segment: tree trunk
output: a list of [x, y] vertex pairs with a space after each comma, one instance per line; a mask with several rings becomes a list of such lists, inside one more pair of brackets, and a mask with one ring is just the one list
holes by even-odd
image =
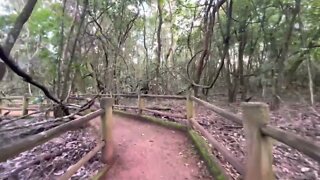
[[311, 70], [311, 65], [310, 58], [308, 58], [307, 63], [308, 76], [309, 82], [310, 99], [311, 106], [315, 105], [314, 104], [314, 100], [313, 85], [313, 80]]
[[[145, 64], [144, 62], [145, 70], [145, 75], [147, 80], [149, 80], [149, 69], [148, 71], [149, 63], [149, 56], [146, 37], [147, 32], [146, 31], [146, 22], [147, 24], [146, 17], [146, 11], [144, 14], [144, 20], [143, 35], [143, 40], [145, 52]], [[144, 5], [143, 8], [144, 10]]]
[[[66, 4], [66, 0], [63, 0], [62, 16], [61, 20], [60, 29], [60, 37], [59, 54], [57, 60], [57, 80], [55, 82], [56, 91], [55, 91], [57, 96], [59, 96], [61, 92], [61, 75], [62, 77], [61, 70], [61, 66], [64, 50], [64, 20]], [[72, 24], [71, 29], [73, 29], [73, 25]], [[69, 36], [71, 36], [70, 33], [72, 32], [69, 32]], [[68, 44], [68, 43], [69, 42], [65, 43]]]
[[[28, 0], [24, 7], [22, 11], [17, 18], [14, 25], [8, 34], [4, 44], [3, 45], [3, 49], [6, 56], [10, 56], [10, 53], [24, 25], [28, 20], [31, 15], [34, 8], [37, 2], [37, 0]], [[0, 63], [0, 81], [4, 76], [6, 71], [6, 67], [4, 63], [1, 60]]]
[[247, 43], [247, 38], [246, 25], [246, 21], [243, 21], [240, 26], [239, 32], [240, 34], [240, 38], [238, 51], [238, 55], [239, 75], [238, 73], [239, 78], [239, 82], [240, 88], [239, 86], [241, 93], [241, 100], [245, 100], [246, 98], [246, 94], [247, 94], [245, 86], [244, 71], [244, 63], [243, 61], [245, 48]]
[[291, 42], [294, 26], [297, 16], [300, 11], [300, 8], [301, 0], [296, 0], [295, 3], [295, 7], [292, 11], [292, 17], [289, 23], [287, 31], [284, 41], [283, 46], [282, 46], [278, 55], [275, 62], [276, 67], [275, 68], [276, 70], [273, 77], [274, 77], [273, 88], [273, 100], [272, 104], [271, 109], [275, 110], [280, 108], [280, 96], [282, 88], [284, 84], [284, 68], [286, 59], [287, 59], [289, 47]]
[[156, 69], [155, 74], [156, 72], [156, 82], [159, 87], [159, 85], [160, 72], [161, 58], [161, 50], [162, 46], [161, 41], [161, 30], [163, 21], [162, 16], [162, 6], [164, 5], [160, 4], [163, 2], [160, 0], [158, 0], [157, 6], [159, 15], [159, 20], [157, 32], [157, 45], [158, 43], [157, 50], [157, 56]]
[[228, 102], [234, 102], [236, 101], [235, 84], [237, 82], [233, 82], [233, 84], [231, 78], [232, 76], [230, 70], [230, 65], [231, 67], [230, 60], [230, 56], [228, 52], [227, 57], [227, 59], [226, 57], [227, 62], [225, 67], [226, 73], [225, 72], [227, 85], [228, 91]]
[[84, 6], [80, 17], [80, 21], [77, 32], [75, 36], [74, 43], [73, 41], [72, 47], [69, 58], [69, 61], [65, 70], [64, 78], [61, 95], [61, 99], [65, 99], [67, 97], [68, 91], [68, 83], [70, 83], [70, 78], [71, 68], [73, 61], [75, 58], [75, 51], [78, 44], [78, 40], [80, 35], [82, 26], [84, 23], [85, 17], [87, 13], [88, 1], [89, 0], [85, 0], [84, 2]]
[[13, 27], [8, 34], [7, 39], [6, 37], [5, 43], [3, 47], [4, 51], [8, 57], [9, 54], [10, 56], [10, 52], [14, 45], [23, 27], [23, 26], [27, 21], [31, 15], [32, 12], [37, 2], [37, 0], [28, 0], [22, 11], [17, 18]]
[[[207, 8], [204, 17], [204, 29], [205, 33], [203, 41], [203, 51], [199, 60], [199, 62], [197, 66], [195, 78], [195, 84], [198, 84], [193, 86], [195, 96], [198, 96], [199, 85], [198, 85], [200, 82], [203, 69], [204, 69], [205, 63], [208, 59], [210, 50], [211, 40], [213, 35], [213, 31], [215, 20], [216, 14], [221, 6], [227, 1], [225, 0], [215, 1], [211, 0], [210, 1], [207, 5]], [[220, 71], [223, 67], [223, 63], [221, 65], [214, 81], [209, 86], [204, 88], [212, 88], [219, 75]], [[230, 29], [227, 30], [228, 35], [227, 36], [224, 40], [227, 45], [226, 46], [228, 49], [229, 41], [229, 33], [228, 33]], [[229, 28], [230, 22], [228, 22], [228, 24], [227, 28]], [[231, 9], [230, 14], [233, 13]], [[232, 6], [228, 6], [231, 7], [232, 10]]]
[[[211, 0], [207, 7], [205, 16], [204, 17], [204, 25], [205, 33], [203, 41], [203, 51], [199, 60], [199, 63], [197, 64], [195, 78], [195, 83], [198, 84], [200, 83], [202, 72], [203, 71], [205, 62], [208, 58], [209, 48], [209, 44], [211, 40], [213, 32], [214, 23], [215, 19], [215, 12], [210, 12], [210, 11], [212, 7], [213, 1]], [[198, 94], [199, 88], [198, 86], [194, 86], [194, 94], [197, 98]]]

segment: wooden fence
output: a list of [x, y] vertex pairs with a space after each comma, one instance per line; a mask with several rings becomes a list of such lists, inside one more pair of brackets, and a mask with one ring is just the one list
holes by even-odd
[[72, 175], [94, 156], [98, 151], [102, 150], [103, 154], [102, 161], [107, 163], [111, 161], [113, 154], [112, 128], [112, 114], [113, 98], [101, 98], [100, 105], [101, 108], [95, 111], [84, 116], [71, 121], [35, 135], [28, 136], [25, 138], [16, 141], [10, 144], [6, 145], [0, 147], [0, 162], [5, 161], [27, 150], [31, 149], [52, 139], [68, 131], [74, 130], [78, 129], [91, 120], [99, 116], [101, 117], [102, 131], [102, 141], [97, 143], [96, 147], [87, 154], [75, 164], [68, 168], [67, 172], [66, 172], [57, 179], [65, 180], [69, 179]]
[[[33, 98], [38, 98], [35, 96], [31, 96], [25, 95], [23, 96], [14, 96], [4, 97], [0, 97], [0, 116], [3, 112], [3, 110], [12, 111], [20, 111], [22, 112], [21, 115], [25, 116], [29, 114], [30, 111], [41, 111], [44, 109], [49, 107], [50, 106], [45, 98], [43, 101], [43, 102], [40, 103], [35, 105], [32, 105], [30, 100]], [[7, 103], [6, 102], [6, 101], [10, 103], [9, 104]]]
[[[181, 96], [159, 95], [144, 95], [146, 94], [137, 95], [129, 94], [131, 95], [115, 94], [115, 96], [130, 98], [137, 98], [137, 106], [113, 105], [117, 108], [132, 109], [138, 110], [138, 114], [142, 114], [142, 112], [150, 112], [158, 115], [175, 117], [180, 118], [185, 118], [188, 120], [189, 126], [202, 134], [212, 146], [212, 149], [219, 151], [228, 162], [242, 175], [248, 180], [266, 180], [275, 179], [275, 175], [272, 169], [272, 147], [273, 149], [271, 139], [274, 139], [287, 145], [303, 153], [318, 162], [320, 162], [320, 147], [303, 137], [298, 136], [292, 133], [281, 130], [268, 124], [270, 118], [268, 106], [264, 103], [257, 102], [247, 103], [242, 103], [241, 105], [243, 116], [241, 117], [235, 114], [193, 96]], [[246, 149], [247, 153], [245, 165], [240, 162], [230, 151], [213, 138], [211, 134], [196, 121], [194, 106], [195, 103], [202, 106], [235, 123], [244, 127], [246, 142]], [[182, 100], [186, 100], [186, 113], [182, 115], [178, 114], [170, 114], [145, 107], [144, 98], [156, 98]]]
[[[271, 138], [279, 141], [289, 146], [298, 150], [318, 162], [320, 162], [320, 147], [304, 138], [269, 125], [269, 110], [266, 104], [257, 102], [253, 103], [242, 103], [243, 116], [241, 117], [193, 96], [150, 95], [120, 94], [115, 94], [114, 97], [137, 98], [137, 106], [113, 105], [110, 95], [100, 95], [102, 98], [101, 105], [102, 109], [96, 111], [85, 116], [54, 128], [47, 131], [30, 137], [25, 140], [18, 141], [11, 145], [0, 148], [0, 161], [3, 161], [19, 153], [35, 146], [61, 134], [66, 131], [78, 128], [81, 124], [85, 123], [98, 116], [102, 115], [102, 128], [104, 143], [111, 144], [106, 146], [100, 144], [93, 150], [97, 151], [103, 147], [104, 161], [108, 162], [112, 156], [113, 152], [112, 131], [112, 107], [119, 108], [133, 109], [137, 110], [140, 115], [144, 112], [149, 112], [160, 115], [165, 116], [170, 114], [146, 107], [143, 99], [150, 98], [156, 98], [182, 100], [186, 100], [186, 113], [182, 115], [177, 114], [173, 115], [178, 118], [186, 118], [189, 126], [202, 134], [212, 146], [212, 148], [220, 152], [229, 163], [242, 175], [248, 180], [265, 180], [276, 179], [272, 167], [272, 147]], [[246, 142], [246, 149], [247, 153], [245, 166], [227, 149], [214, 139], [212, 135], [196, 121], [194, 106], [195, 103], [202, 106], [235, 123], [244, 127]], [[74, 99], [82, 100], [90, 94], [78, 97], [71, 97]], [[76, 163], [73, 167], [79, 168], [80, 164]], [[85, 155], [84, 159], [89, 159]], [[69, 178], [72, 174], [71, 172], [68, 176]]]

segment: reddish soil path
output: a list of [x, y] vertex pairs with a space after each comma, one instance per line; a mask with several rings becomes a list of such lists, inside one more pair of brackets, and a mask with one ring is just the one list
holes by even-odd
[[[115, 162], [104, 178], [107, 180], [181, 180], [206, 179], [212, 179], [208, 174], [206, 167], [202, 164], [200, 159], [187, 136], [181, 132], [174, 131], [157, 125], [115, 116], [114, 136], [115, 144], [116, 158]], [[98, 124], [96, 120], [94, 125], [96, 128]]]

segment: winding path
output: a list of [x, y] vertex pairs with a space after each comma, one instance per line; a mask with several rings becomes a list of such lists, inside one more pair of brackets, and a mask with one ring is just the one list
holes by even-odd
[[[116, 116], [114, 116], [115, 125], [114, 126], [114, 139], [115, 143], [116, 159], [113, 165], [102, 179], [111, 180], [179, 180], [208, 179], [212, 179], [208, 174], [206, 167], [201, 161], [192, 145], [192, 143], [184, 133], [165, 128], [161, 126], [140, 121]], [[92, 121], [92, 125], [99, 129], [100, 123], [100, 119], [98, 118]]]

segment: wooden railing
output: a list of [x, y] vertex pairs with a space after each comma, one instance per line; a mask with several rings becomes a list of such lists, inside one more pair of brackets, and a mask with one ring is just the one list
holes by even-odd
[[[171, 99], [186, 100], [186, 114], [170, 114], [171, 117], [186, 118], [189, 123], [189, 127], [199, 131], [208, 141], [212, 146], [212, 148], [220, 152], [229, 163], [242, 175], [249, 180], [263, 180], [276, 179], [272, 167], [272, 145], [271, 138], [279, 141], [303, 153], [318, 162], [320, 162], [320, 147], [303, 137], [298, 136], [292, 133], [284, 131], [272, 126], [268, 125], [269, 119], [270, 119], [268, 106], [264, 103], [257, 102], [251, 103], [242, 103], [241, 105], [243, 113], [242, 117], [202, 100], [193, 96], [187, 96], [153, 95], [137, 95], [129, 94], [131, 95], [115, 94], [114, 96], [130, 98], [138, 98], [137, 106], [114, 105], [114, 107], [119, 108], [133, 109], [138, 110], [139, 115], [143, 112], [150, 112], [156, 114], [165, 116], [170, 115], [167, 113], [150, 109], [145, 106], [144, 98], [154, 98]], [[216, 141], [210, 133], [197, 122], [194, 110], [194, 103], [202, 106], [235, 123], [244, 127], [246, 142], [246, 147], [247, 155], [245, 165], [240, 162], [229, 150]]]
[[[34, 135], [28, 136], [25, 138], [17, 140], [10, 144], [6, 145], [0, 147], [0, 162], [6, 161], [6, 160], [14, 157], [22, 152], [23, 152], [46, 142], [68, 131], [75, 130], [80, 128], [91, 120], [99, 116], [101, 117], [102, 131], [102, 141], [97, 143], [96, 147], [87, 154], [75, 164], [68, 168], [67, 172], [62, 175], [59, 179], [66, 180], [70, 178], [79, 168], [93, 157], [98, 151], [102, 150], [102, 162], [106, 163], [110, 162], [113, 154], [113, 143], [111, 138], [112, 128], [110, 127], [112, 124], [112, 114], [113, 98], [101, 98], [100, 106], [101, 108], [93, 112], [81, 117], [58, 126], [51, 129]], [[15, 99], [14, 97], [10, 99]]]
[[[32, 105], [29, 99], [36, 98], [36, 96], [31, 96], [25, 95], [23, 96], [14, 96], [4, 97], [0, 97], [0, 114], [3, 113], [3, 110], [12, 111], [21, 111], [23, 116], [28, 115], [29, 111], [40, 111], [50, 106], [45, 99], [40, 103], [36, 105]], [[19, 102], [20, 103], [13, 102], [11, 101], [15, 101], [18, 100]], [[11, 103], [5, 103], [5, 101], [9, 101]], [[6, 104], [10, 105], [11, 106], [6, 106]]]
[[[249, 180], [254, 180], [259, 179], [263, 180], [276, 179], [272, 168], [272, 145], [271, 138], [279, 141], [298, 150], [318, 162], [320, 162], [320, 147], [305, 138], [279, 129], [268, 124], [269, 118], [269, 110], [267, 105], [263, 103], [245, 103], [241, 104], [243, 115], [242, 117], [202, 100], [193, 96], [180, 96], [158, 95], [115, 94], [114, 97], [137, 98], [137, 106], [112, 105], [116, 108], [136, 109], [140, 115], [144, 112], [147, 112], [164, 116], [168, 116], [187, 119], [189, 128], [199, 131], [208, 141], [212, 145], [212, 149], [219, 151], [228, 162], [242, 175]], [[230, 151], [213, 138], [211, 134], [196, 121], [194, 103], [201, 105], [223, 117], [235, 123], [244, 127], [246, 142], [246, 149], [247, 153], [245, 165], [240, 162]], [[83, 124], [96, 117], [102, 115], [103, 138], [105, 143], [113, 144], [111, 137], [112, 130], [108, 125], [112, 124], [111, 120], [112, 112], [110, 99], [110, 95], [100, 95], [104, 100], [101, 107], [104, 108], [80, 118], [54, 128], [43, 133], [38, 134], [5, 147], [0, 147], [0, 161], [3, 161], [21, 152], [31, 148], [52, 138], [66, 131], [78, 128], [80, 124]], [[145, 98], [156, 98], [182, 100], [186, 100], [186, 114], [170, 114], [152, 109], [145, 105]], [[111, 149], [104, 149], [103, 158], [106, 162], [111, 157], [113, 150], [113, 146], [108, 146], [98, 145], [98, 146], [108, 147]], [[80, 98], [74, 97], [72, 98], [81, 100], [84, 96], [80, 96]], [[73, 167], [79, 167], [78, 163]]]

